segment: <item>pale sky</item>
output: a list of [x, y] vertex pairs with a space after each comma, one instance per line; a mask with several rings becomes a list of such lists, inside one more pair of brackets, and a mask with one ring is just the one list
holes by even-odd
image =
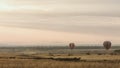
[[119, 44], [120, 42], [120, 0], [0, 0], [0, 43], [9, 44], [46, 44], [65, 43], [74, 42], [78, 44], [101, 44], [103, 41], [108, 40], [112, 41], [115, 44]]

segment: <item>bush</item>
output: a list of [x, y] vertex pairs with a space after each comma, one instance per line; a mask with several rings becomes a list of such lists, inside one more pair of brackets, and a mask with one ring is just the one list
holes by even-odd
[[120, 53], [120, 50], [114, 50], [115, 53]]
[[98, 53], [98, 55], [102, 55], [102, 53]]
[[90, 55], [91, 55], [89, 52], [85, 54]]

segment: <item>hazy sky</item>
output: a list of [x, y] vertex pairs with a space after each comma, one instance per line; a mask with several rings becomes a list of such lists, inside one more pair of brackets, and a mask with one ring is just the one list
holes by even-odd
[[96, 43], [99, 44], [105, 40], [109, 40], [116, 44], [116, 43], [120, 43], [120, 0], [0, 0], [0, 43], [13, 44], [47, 44], [52, 43], [50, 44], [59, 43], [66, 43], [73, 42], [81, 44], [86, 43], [92, 44]]

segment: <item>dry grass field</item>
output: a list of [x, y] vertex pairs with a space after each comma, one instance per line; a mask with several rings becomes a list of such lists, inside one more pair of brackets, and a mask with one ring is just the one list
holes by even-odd
[[110, 50], [110, 53], [108, 54], [103, 51], [106, 51], [102, 49], [98, 49], [95, 47], [95, 49], [92, 49], [93, 47], [90, 49], [87, 47], [77, 47], [79, 48], [72, 51], [73, 55], [70, 55], [70, 50], [64, 47], [50, 47], [52, 48], [48, 47], [16, 47], [14, 48], [8, 47], [4, 48], [5, 47], [1, 48], [0, 49], [0, 68], [120, 68], [120, 56], [119, 52], [117, 55], [114, 51], [115, 50], [118, 50], [116, 49], [120, 47], [113, 48], [114, 50]]
[[0, 68], [120, 68], [120, 63], [105, 63], [93, 62], [89, 63], [91, 62], [75, 62], [61, 61], [47, 60], [20, 60], [16, 59], [18, 60], [0, 60]]
[[[59, 55], [50, 56], [46, 54], [34, 55], [30, 55], [33, 56], [42, 57], [46, 58], [46, 59], [34, 59], [34, 57], [32, 58], [29, 57], [29, 54], [28, 56], [26, 55], [21, 56], [17, 54], [9, 54], [5, 53], [7, 54], [0, 54], [0, 68], [120, 68], [120, 62], [116, 62], [119, 60], [120, 60], [120, 55], [76, 55], [72, 56], [62, 55], [59, 54]], [[47, 58], [51, 58], [49, 57], [60, 58], [68, 58], [77, 57], [81, 57], [81, 60], [79, 61], [63, 61], [48, 59]], [[110, 60], [115, 62], [105, 62], [105, 60]], [[88, 60], [86, 61], [81, 61], [83, 60]], [[102, 62], [97, 62], [100, 61]], [[22, 60], [21, 58], [22, 56]]]

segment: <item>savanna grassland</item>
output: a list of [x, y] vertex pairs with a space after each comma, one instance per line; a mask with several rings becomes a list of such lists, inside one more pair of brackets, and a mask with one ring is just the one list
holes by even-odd
[[0, 68], [120, 68], [120, 63], [107, 63], [93, 62], [75, 62], [61, 61], [47, 60], [0, 60]]
[[120, 56], [118, 48], [117, 50], [118, 50], [116, 54], [115, 52], [113, 51], [117, 49], [111, 50], [110, 49], [109, 53], [105, 53], [105, 49], [104, 51], [101, 47], [100, 50], [98, 46], [98, 48], [89, 49], [86, 47], [81, 48], [77, 48], [73, 50], [71, 55], [68, 54], [71, 53], [69, 49], [62, 47], [56, 47], [49, 48], [41, 47], [43, 48], [34, 47], [36, 48], [30, 47], [31, 48], [27, 47], [23, 47], [11, 48], [4, 47], [6, 48], [0, 48], [0, 68], [120, 68]]
[[[28, 57], [31, 55], [28, 56], [26, 55], [19, 56], [21, 55], [9, 54], [5, 56], [6, 57], [1, 56], [0, 61], [0, 68], [120, 68], [120, 61], [117, 60], [120, 60], [120, 56], [118, 55], [76, 55], [72, 56], [62, 55], [59, 54], [59, 55], [50, 56], [45, 54], [46, 55], [41, 54], [43, 55], [35, 55], [31, 57], [33, 58]], [[79, 61], [69, 61], [63, 60], [65, 61], [56, 60], [48, 59], [52, 57], [55, 58], [68, 58], [77, 57], [81, 57], [81, 60]], [[38, 56], [42, 58], [37, 58], [36, 60], [35, 56], [39, 57]], [[110, 61], [107, 61], [108, 60]]]

